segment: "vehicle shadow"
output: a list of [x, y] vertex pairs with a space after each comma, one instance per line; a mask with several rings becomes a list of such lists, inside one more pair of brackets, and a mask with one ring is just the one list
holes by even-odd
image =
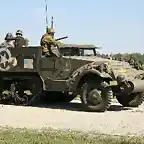
[[128, 107], [124, 107], [121, 105], [116, 105], [114, 104], [113, 106], [112, 104], [108, 110], [109, 111], [119, 111], [132, 110], [132, 108]]
[[[72, 102], [74, 103], [64, 103], [50, 104], [42, 104], [34, 107], [44, 108], [57, 109], [72, 111], [79, 111], [84, 112], [82, 108], [82, 104], [80, 103]], [[121, 111], [132, 110], [132, 108], [127, 108], [117, 104], [112, 104], [108, 110], [109, 111], [116, 111], [114, 112], [118, 111]]]

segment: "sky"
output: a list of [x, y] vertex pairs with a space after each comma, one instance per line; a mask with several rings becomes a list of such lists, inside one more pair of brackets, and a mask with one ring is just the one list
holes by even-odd
[[[58, 38], [64, 36], [68, 36], [68, 39], [62, 41], [65, 43], [74, 44], [92, 44], [99, 47], [103, 48], [99, 51], [102, 53], [122, 53], [129, 52], [127, 53], [138, 52], [143, 53], [144, 49], [144, 10], [143, 8], [144, 4], [144, 0], [47, 0], [48, 8], [48, 16], [49, 24], [50, 26], [51, 16], [55, 17], [54, 18], [55, 37]], [[35, 46], [40, 45], [40, 40], [41, 36], [45, 33], [46, 22], [45, 21], [45, 0], [2, 0], [0, 7], [0, 16], [1, 20], [0, 29], [0, 40], [3, 41], [6, 33], [9, 32], [13, 33], [15, 35], [16, 30], [20, 29], [23, 30], [24, 36], [30, 40], [29, 44]]]

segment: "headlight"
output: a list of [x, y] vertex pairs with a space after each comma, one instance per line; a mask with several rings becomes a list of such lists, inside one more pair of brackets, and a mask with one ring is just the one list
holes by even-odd
[[124, 75], [118, 75], [117, 77], [117, 81], [120, 82], [126, 81], [124, 80], [126, 79]]

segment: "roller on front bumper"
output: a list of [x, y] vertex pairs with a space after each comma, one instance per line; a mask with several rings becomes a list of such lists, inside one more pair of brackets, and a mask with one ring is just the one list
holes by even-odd
[[110, 86], [115, 86], [119, 89], [116, 89], [120, 92], [127, 93], [131, 94], [129, 93], [135, 93], [144, 92], [144, 80], [136, 79], [132, 79], [134, 80], [127, 80], [129, 81], [125, 80], [121, 82], [113, 81], [110, 82]]
[[135, 79], [131, 81], [128, 81], [129, 85], [130, 83], [131, 89], [131, 93], [144, 92], [144, 80], [136, 79]]

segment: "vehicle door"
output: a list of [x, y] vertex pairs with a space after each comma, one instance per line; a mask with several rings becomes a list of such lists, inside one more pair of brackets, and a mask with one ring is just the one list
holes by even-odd
[[49, 77], [49, 79], [54, 80], [66, 79], [68, 78], [71, 71], [70, 72], [71, 68], [70, 60], [69, 58], [59, 57], [51, 56], [53, 57], [42, 57], [40, 61], [40, 72], [42, 76], [44, 79]]

